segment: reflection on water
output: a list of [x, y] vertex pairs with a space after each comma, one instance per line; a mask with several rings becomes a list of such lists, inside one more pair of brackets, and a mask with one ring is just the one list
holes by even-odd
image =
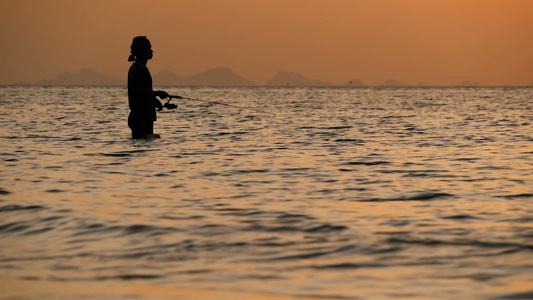
[[0, 87], [0, 121], [2, 127], [0, 149], [0, 292], [8, 297], [54, 298], [58, 297], [180, 299], [286, 299], [423, 298], [442, 299], [531, 298], [532, 203], [532, 89], [477, 88], [473, 89], [432, 88], [412, 89], [207, 88], [169, 89], [173, 93], [270, 111], [273, 115], [202, 103], [177, 101], [179, 109], [161, 113], [155, 129], [164, 137], [159, 140], [131, 140], [126, 122], [128, 111], [124, 88], [36, 88]]

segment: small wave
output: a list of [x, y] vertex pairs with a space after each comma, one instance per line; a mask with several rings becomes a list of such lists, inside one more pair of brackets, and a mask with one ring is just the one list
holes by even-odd
[[483, 166], [481, 167], [477, 167], [473, 169], [475, 170], [507, 170], [511, 169], [509, 167], [497, 166]]
[[329, 129], [334, 130], [345, 129], [349, 129], [354, 127], [352, 126], [333, 126], [331, 127], [321, 127], [321, 129]]
[[361, 202], [377, 202], [398, 201], [426, 201], [433, 200], [441, 198], [450, 197], [454, 197], [454, 195], [453, 194], [445, 193], [441, 193], [439, 192], [435, 193], [429, 192], [431, 193], [423, 193], [410, 196], [399, 197], [385, 198], [373, 198], [369, 199], [359, 200]]
[[314, 168], [285, 168], [281, 169], [281, 171], [307, 171], [314, 170]]
[[48, 167], [44, 167], [44, 169], [53, 169], [51, 170], [61, 169], [64, 167], [62, 166], [46, 166]]
[[441, 217], [442, 219], [459, 220], [477, 219], [479, 219], [478, 217], [466, 214], [460, 214], [458, 215], [454, 215]]
[[158, 217], [161, 219], [174, 220], [193, 220], [202, 219], [206, 217], [199, 215], [194, 215], [186, 216], [182, 217], [172, 216], [165, 215], [165, 216]]
[[363, 185], [370, 184], [376, 184], [374, 185], [381, 184], [386, 184], [394, 182], [390, 180], [376, 180], [374, 181], [364, 181], [357, 184]]
[[295, 255], [284, 256], [272, 258], [267, 260], [273, 261], [284, 260], [297, 260], [314, 258], [327, 255], [331, 253], [327, 251], [324, 252], [314, 252], [306, 253]]
[[179, 154], [180, 158], [184, 156], [188, 156], [205, 155], [212, 155], [217, 154], [216, 152], [212, 151], [204, 151], [198, 150], [200, 151], [190, 152], [184, 152]]
[[303, 214], [298, 214], [284, 213], [280, 214], [282, 215], [277, 216], [277, 219], [281, 221], [285, 222], [289, 220], [291, 221], [298, 220], [311, 220], [316, 218]]
[[202, 172], [202, 174], [201, 172], [202, 176], [211, 177], [220, 175], [220, 173], [209, 171], [205, 172]]
[[125, 235], [137, 234], [140, 233], [146, 233], [151, 236], [159, 235], [164, 234], [175, 232], [180, 230], [178, 228], [170, 227], [165, 227], [146, 225], [140, 224], [136, 224], [134, 225], [126, 226], [126, 227], [122, 229]]
[[323, 127], [305, 126], [300, 126], [302, 127], [298, 127], [298, 129], [315, 129], [328, 130], [332, 130], [349, 129], [354, 127], [352, 126], [339, 126]]
[[153, 176], [158, 177], [167, 177], [172, 176], [166, 173], [158, 173]]
[[348, 246], [344, 246], [329, 250], [319, 251], [313, 251], [305, 253], [275, 257], [266, 259], [266, 260], [270, 261], [289, 260], [296, 260], [309, 259], [328, 255], [350, 251], [357, 248], [357, 246], [351, 245], [346, 245]]
[[486, 177], [482, 177], [484, 178], [480, 178], [464, 179], [459, 179], [460, 181], [469, 182], [477, 182], [490, 181], [497, 180], [496, 178]]
[[517, 194], [507, 195], [497, 196], [495, 197], [508, 199], [521, 198], [529, 198], [533, 197], [533, 193], [523, 193], [521, 194]]
[[391, 162], [385, 161], [358, 161], [354, 162], [349, 162], [342, 164], [345, 165], [359, 165], [370, 166], [379, 165], [388, 164]]
[[[433, 173], [429, 173], [419, 172], [413, 171], [415, 172], [412, 172], [402, 176], [403, 177], [418, 177], [437, 178], [457, 178], [457, 176], [453, 175], [442, 175]], [[437, 172], [439, 172], [438, 170]]]
[[162, 227], [140, 224], [134, 224], [136, 225], [123, 226], [119, 229], [122, 231], [123, 235], [131, 235], [135, 234], [144, 233], [150, 236], [152, 236], [164, 234], [176, 231], [178, 229], [167, 227]]
[[464, 279], [469, 279], [471, 280], [483, 282], [499, 278], [506, 277], [507, 275], [498, 274], [484, 273], [475, 273], [473, 274], [458, 275], [446, 276], [438, 276], [435, 278], [439, 279], [443, 279], [448, 280], [453, 279], [451, 280]]
[[342, 269], [347, 270], [363, 268], [377, 268], [386, 267], [385, 265], [372, 263], [339, 263], [337, 264], [317, 265], [306, 267], [309, 268], [320, 270], [335, 269], [341, 270]]
[[150, 225], [138, 224], [123, 226], [107, 226], [103, 224], [95, 223], [97, 224], [91, 224], [84, 226], [77, 232], [71, 236], [77, 236], [95, 234], [99, 234], [107, 232], [116, 232], [122, 235], [131, 235], [143, 233], [152, 236], [159, 235], [172, 232], [178, 230], [174, 228], [153, 226]]
[[529, 250], [533, 249], [533, 245], [515, 243], [499, 242], [489, 242], [473, 240], [457, 241], [451, 241], [431, 239], [418, 239], [396, 238], [388, 238], [387, 242], [391, 243], [408, 244], [416, 244], [428, 246], [440, 246], [444, 245], [455, 246], [471, 246], [485, 248], [506, 248], [525, 249]]
[[498, 300], [528, 300], [533, 299], [533, 290], [529, 291], [523, 292], [498, 296], [493, 298], [493, 299]]
[[54, 227], [44, 227], [46, 228], [37, 229], [30, 231], [26, 232], [23, 234], [24, 236], [38, 234], [42, 233], [55, 229]]
[[149, 274], [122, 274], [124, 275], [108, 276], [103, 276], [95, 277], [96, 280], [101, 280], [99, 281], [108, 280], [118, 280], [116, 279], [123, 280], [139, 280], [156, 279], [165, 277], [161, 275]]
[[40, 221], [45, 222], [49, 222], [65, 218], [61, 216], [49, 216], [51, 217], [46, 217], [41, 219]]
[[57, 189], [49, 189], [44, 192], [51, 193], [59, 193], [66, 192], [65, 190]]
[[365, 191], [369, 189], [366, 188], [352, 187], [348, 187], [342, 190], [347, 191]]
[[501, 221], [501, 222], [518, 223], [533, 223], [533, 217], [522, 217], [524, 218], [507, 219]]
[[234, 170], [231, 172], [235, 173], [240, 174], [259, 173], [265, 173], [271, 171], [268, 169], [250, 169], [248, 170]]
[[19, 231], [24, 230], [30, 227], [29, 225], [25, 224], [25, 222], [14, 222], [12, 223], [11, 223], [0, 225], [0, 232], [7, 232], [5, 233], [15, 232]]
[[124, 228], [124, 232], [127, 234], [133, 234], [143, 232], [156, 230], [157, 228], [158, 227], [148, 225], [136, 224], [135, 225], [131, 225]]
[[234, 279], [239, 280], [280, 280], [287, 279], [287, 277], [279, 275], [269, 275], [251, 274], [244, 274], [246, 275], [238, 276]]
[[133, 155], [137, 153], [141, 153], [146, 152], [151, 150], [131, 150], [129, 151], [122, 151], [107, 153], [87, 153], [83, 155], [88, 156], [98, 156], [117, 157], [128, 157]]
[[337, 139], [333, 141], [338, 142], [344, 142], [348, 143], [348, 142], [352, 143], [356, 143], [360, 144], [364, 143], [364, 141], [360, 139], [353, 139], [349, 138], [345, 138], [343, 139]]
[[[113, 171], [104, 171], [101, 173], [106, 174], [118, 175], [122, 175], [124, 174], [123, 172]], [[108, 164], [111, 165], [116, 165], [114, 164]]]
[[44, 206], [36, 205], [23, 206], [19, 205], [8, 205], [0, 207], [0, 212], [22, 211], [25, 211], [29, 210], [31, 211], [43, 209], [45, 208]]
[[114, 157], [127, 157], [131, 156], [131, 153], [101, 153], [99, 154], [103, 156]]
[[387, 174], [407, 174], [403, 176], [412, 176], [416, 177], [418, 173], [418, 175], [422, 174], [422, 176], [452, 176], [450, 175], [432, 175], [435, 174], [449, 172], [446, 170], [435, 170], [431, 169], [419, 170], [411, 170], [395, 169], [391, 170], [387, 169], [388, 170], [379, 170], [376, 172]]
[[227, 211], [223, 213], [220, 213], [220, 215], [245, 216], [252, 216], [261, 215], [265, 214], [265, 212], [254, 210], [241, 209], [233, 210], [225, 209], [221, 209], [216, 211]]
[[26, 138], [30, 139], [34, 138], [38, 138], [51, 139], [59, 139], [62, 137], [56, 136], [39, 135], [33, 134], [31, 134], [25, 137]]
[[251, 231], [276, 232], [296, 232], [319, 233], [328, 233], [346, 230], [348, 227], [342, 225], [338, 225], [324, 224], [316, 226], [309, 227], [295, 226], [264, 226], [259, 224], [255, 224], [244, 229], [246, 230]]
[[236, 132], [218, 132], [217, 135], [240, 135], [249, 134], [249, 132], [238, 131]]
[[304, 230], [305, 232], [314, 233], [324, 233], [338, 231], [342, 231], [348, 229], [348, 227], [341, 225], [335, 225], [325, 224], [323, 225], [322, 225], [310, 228]]
[[452, 161], [463, 161], [472, 162], [476, 161], [481, 159], [480, 158], [474, 157], [464, 157], [466, 158], [462, 158], [452, 159]]

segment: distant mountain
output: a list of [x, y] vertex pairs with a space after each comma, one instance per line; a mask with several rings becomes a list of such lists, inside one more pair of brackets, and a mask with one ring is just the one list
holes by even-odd
[[178, 85], [179, 82], [182, 82], [183, 78], [183, 77], [176, 74], [169, 70], [164, 69], [152, 77], [154, 85], [159, 86], [173, 86]]
[[32, 83], [23, 83], [20, 85], [81, 85], [100, 86], [104, 85], [117, 86], [122, 86], [126, 85], [126, 80], [115, 76], [102, 73], [96, 71], [88, 68], [86, 68], [81, 70], [74, 73], [64, 72], [59, 74], [56, 79], [47, 79]]
[[269, 86], [331, 86], [332, 84], [318, 80], [305, 78], [300, 74], [280, 71], [271, 79], [264, 85]]
[[254, 86], [254, 84], [240, 76], [228, 68], [218, 68], [214, 69], [211, 69], [199, 74], [184, 77], [177, 75], [170, 71], [164, 70], [153, 76], [153, 80], [154, 86]]
[[364, 86], [364, 84], [361, 80], [355, 79], [353, 80], [352, 80], [348, 82], [341, 84], [341, 86], [347, 86], [360, 87]]
[[381, 86], [390, 87], [398, 87], [405, 86], [404, 84], [393, 79], [388, 79], [382, 84], [381, 85]]

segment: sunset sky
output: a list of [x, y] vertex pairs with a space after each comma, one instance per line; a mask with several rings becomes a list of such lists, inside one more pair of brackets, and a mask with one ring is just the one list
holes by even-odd
[[125, 78], [128, 67], [129, 47], [134, 36], [145, 35], [153, 42], [154, 58], [149, 64], [152, 75], [166, 68], [180, 75], [192, 75], [215, 67], [227, 67], [256, 84], [263, 84], [279, 71], [296, 72], [308, 77], [338, 84], [356, 79], [362, 80], [365, 85], [378, 85], [391, 78], [412, 86], [421, 82], [427, 85], [457, 85], [465, 81], [478, 82], [482, 85], [531, 85], [533, 77], [533, 1], [529, 0], [165, 0], [139, 1], [135, 0], [0, 0], [0, 85], [54, 78], [61, 72], [72, 72], [87, 68]]

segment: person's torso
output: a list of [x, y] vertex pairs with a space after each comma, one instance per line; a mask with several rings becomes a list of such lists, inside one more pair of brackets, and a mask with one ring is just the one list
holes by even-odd
[[150, 111], [154, 110], [153, 97], [145, 92], [152, 91], [152, 78], [147, 66], [142, 64], [134, 63], [130, 68], [128, 74], [128, 94], [129, 106], [132, 111]]

